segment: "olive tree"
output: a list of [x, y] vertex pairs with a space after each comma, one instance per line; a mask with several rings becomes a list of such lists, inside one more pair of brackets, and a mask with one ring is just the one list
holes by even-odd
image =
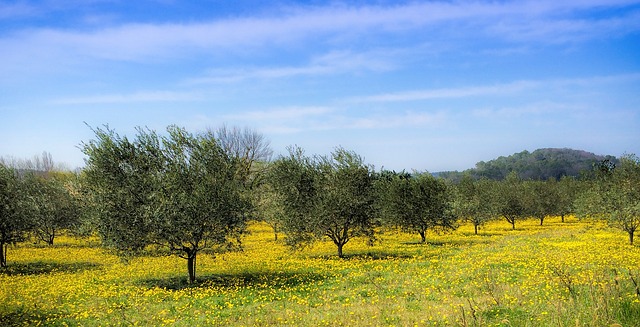
[[466, 174], [456, 186], [456, 198], [454, 204], [455, 211], [458, 216], [471, 222], [474, 227], [474, 233], [478, 235], [478, 228], [498, 215], [495, 204], [496, 198], [496, 193], [495, 191], [497, 182], [484, 178], [477, 180]]
[[387, 213], [389, 222], [405, 231], [420, 234], [422, 244], [426, 242], [426, 231], [437, 228], [447, 230], [457, 228], [456, 219], [453, 213], [453, 192], [444, 180], [435, 178], [431, 174], [426, 173], [400, 174], [391, 179], [386, 200]]
[[25, 192], [22, 182], [18, 177], [14, 170], [0, 163], [0, 267], [7, 267], [7, 256], [8, 246], [25, 240], [28, 232], [31, 226], [30, 217], [30, 209], [34, 203], [30, 197]]
[[540, 226], [542, 226], [545, 218], [559, 212], [560, 199], [560, 195], [558, 187], [558, 183], [555, 178], [550, 178], [545, 181], [528, 181], [524, 183], [525, 191], [527, 194], [528, 198], [526, 202], [528, 207], [526, 212], [540, 221]]
[[289, 156], [279, 158], [274, 162], [271, 171], [271, 181], [275, 191], [279, 194], [282, 205], [282, 229], [287, 236], [286, 242], [293, 246], [305, 244], [326, 236], [336, 245], [338, 257], [343, 257], [343, 248], [353, 237], [366, 236], [371, 242], [374, 238], [374, 232], [376, 212], [374, 186], [375, 175], [372, 167], [366, 165], [361, 157], [353, 152], [338, 148], [328, 156], [310, 158], [304, 155], [303, 149], [291, 147]]
[[598, 167], [597, 178], [592, 187], [583, 193], [576, 202], [578, 213], [582, 216], [589, 216], [607, 219], [610, 225], [621, 229], [628, 233], [629, 244], [633, 244], [635, 231], [640, 227], [640, 160], [635, 154], [628, 154], [621, 157], [617, 166], [608, 164], [607, 166], [602, 165]]
[[320, 158], [319, 165], [320, 197], [318, 202], [317, 219], [315, 223], [318, 232], [328, 236], [337, 247], [338, 257], [343, 255], [343, 246], [355, 236], [363, 236], [368, 238], [371, 243], [374, 239], [374, 229], [376, 225], [375, 219], [377, 215], [375, 203], [375, 196], [374, 185], [375, 175], [372, 167], [365, 164], [363, 158], [355, 153], [338, 147], [330, 156]]
[[281, 221], [284, 214], [283, 207], [283, 202], [282, 195], [274, 190], [273, 186], [269, 183], [262, 183], [255, 192], [259, 195], [254, 195], [253, 199], [256, 199], [256, 209], [259, 213], [260, 220], [268, 224], [273, 230], [274, 236], [274, 240], [278, 242], [278, 236], [282, 228], [282, 223]]
[[507, 177], [498, 184], [498, 191], [497, 208], [499, 215], [503, 216], [511, 225], [513, 230], [515, 230], [516, 221], [526, 217], [528, 213], [528, 204], [529, 196], [527, 193], [522, 181], [515, 172], [510, 172]]
[[578, 195], [581, 191], [584, 182], [580, 182], [573, 177], [569, 176], [562, 176], [557, 184], [556, 212], [555, 214], [560, 216], [562, 222], [565, 222], [565, 216], [575, 213], [575, 201]]
[[120, 136], [108, 128], [95, 130], [96, 139], [83, 144], [82, 150], [87, 156], [85, 172], [86, 180], [98, 212], [99, 220], [99, 231], [105, 244], [115, 249], [122, 255], [136, 255], [149, 244], [165, 248], [187, 260], [189, 283], [196, 280], [196, 260], [198, 252], [204, 249], [225, 247], [234, 243], [246, 228], [244, 212], [249, 204], [242, 194], [240, 184], [236, 177], [237, 162], [224, 151], [211, 133], [194, 135], [178, 127], [172, 126], [167, 129], [167, 136], [160, 136], [153, 131], [138, 129], [134, 140]]
[[273, 152], [268, 139], [262, 134], [255, 130], [248, 128], [230, 127], [223, 125], [215, 130], [209, 129], [209, 133], [215, 136], [224, 151], [236, 161], [236, 177], [241, 183], [245, 196], [251, 201], [253, 210], [246, 213], [250, 219], [267, 222], [273, 229], [276, 241], [279, 233], [278, 210], [277, 199], [270, 186], [266, 182], [266, 178]]
[[69, 188], [70, 176], [61, 172], [51, 172], [44, 176], [40, 176], [33, 174], [28, 174], [25, 178], [25, 182], [28, 189], [28, 193], [35, 199], [35, 209], [32, 216], [33, 232], [36, 238], [50, 245], [54, 245], [54, 240], [61, 230], [73, 227], [79, 219], [79, 214], [80, 210], [78, 202], [71, 194]]
[[270, 168], [268, 179], [274, 194], [274, 202], [269, 204], [280, 206], [280, 214], [273, 217], [279, 220], [278, 224], [286, 235], [285, 242], [292, 247], [306, 244], [312, 241], [313, 230], [310, 223], [312, 219], [318, 198], [318, 172], [312, 159], [305, 155], [304, 150], [298, 147], [290, 147], [288, 156], [282, 156], [273, 162]]

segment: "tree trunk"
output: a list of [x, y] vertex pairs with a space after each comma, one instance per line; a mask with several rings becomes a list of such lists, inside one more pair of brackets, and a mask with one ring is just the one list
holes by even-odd
[[274, 241], [277, 241], [278, 239], [278, 237], [279, 227], [277, 223], [272, 223], [274, 224], [268, 223], [270, 227], [272, 227], [274, 235]]
[[196, 278], [196, 255], [197, 251], [194, 250], [187, 253], [187, 265], [189, 277], [189, 282], [190, 284], [195, 282]]
[[474, 224], [474, 229], [475, 235], [478, 235], [478, 224]]
[[629, 241], [630, 245], [633, 245], [634, 234], [635, 230], [630, 230], [628, 231], [629, 237]]
[[424, 243], [422, 244], [426, 243], [426, 238], [425, 231], [419, 231], [419, 235], [421, 236], [421, 243]]
[[340, 258], [341, 258], [345, 257], [343, 255], [343, 248], [344, 244], [342, 243], [338, 243], [336, 244], [337, 246], [337, 253]]
[[541, 217], [540, 220], [540, 226], [544, 225], [543, 224], [544, 217]]
[[51, 246], [52, 245], [54, 244], [55, 231], [52, 231], [52, 233], [48, 235], [47, 244]]
[[506, 216], [504, 216], [507, 221], [512, 225], [512, 230], [515, 230], [515, 223], [516, 219], [514, 218], [510, 218]]
[[563, 213], [561, 216], [561, 222], [564, 223], [565, 221], [565, 216]]
[[6, 258], [7, 254], [7, 250], [8, 244], [2, 243], [0, 243], [0, 267], [6, 267], [7, 265]]

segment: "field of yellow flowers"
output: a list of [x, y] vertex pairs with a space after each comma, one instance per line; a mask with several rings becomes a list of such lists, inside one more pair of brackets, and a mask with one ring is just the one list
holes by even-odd
[[338, 259], [333, 243], [320, 243], [301, 252], [292, 252], [280, 241], [275, 241], [272, 230], [266, 225], [255, 222], [243, 242], [245, 251], [214, 255], [201, 253], [197, 259], [198, 284], [187, 285], [185, 260], [172, 256], [151, 256], [132, 259], [127, 264], [99, 247], [98, 240], [61, 237], [56, 245], [23, 244], [9, 249], [8, 268], [0, 271], [0, 325], [57, 326], [205, 326], [214, 325], [261, 326], [265, 325], [328, 326], [450, 326], [611, 326], [640, 326], [640, 247], [627, 245], [626, 234], [595, 221], [580, 221], [570, 217], [565, 223], [550, 217], [541, 227], [538, 220], [522, 221], [514, 232], [505, 221], [490, 222], [475, 236], [471, 225], [464, 225], [451, 234], [429, 234], [427, 244], [418, 244], [419, 236], [387, 231], [374, 246], [367, 246], [364, 241], [353, 240], [345, 246], [346, 259]]

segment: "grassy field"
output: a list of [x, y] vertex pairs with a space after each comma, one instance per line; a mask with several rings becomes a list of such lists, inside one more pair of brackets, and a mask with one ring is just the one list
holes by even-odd
[[427, 245], [418, 243], [419, 236], [400, 233], [386, 233], [374, 247], [365, 246], [364, 241], [354, 240], [345, 246], [346, 259], [336, 258], [333, 243], [321, 243], [302, 252], [292, 252], [279, 241], [274, 241], [272, 232], [267, 225], [254, 224], [244, 242], [244, 251], [213, 256], [202, 253], [197, 259], [199, 283], [190, 287], [186, 282], [186, 261], [175, 256], [135, 258], [127, 264], [98, 247], [97, 240], [79, 240], [61, 237], [53, 247], [27, 244], [9, 248], [9, 267], [0, 271], [0, 325], [91, 326], [167, 325], [183, 326], [216, 325], [259, 326], [263, 325], [330, 326], [424, 326], [619, 326], [640, 326], [640, 270], [640, 247], [627, 245], [626, 234], [597, 222], [549, 218], [542, 227], [537, 220], [519, 222], [515, 231], [504, 221], [491, 222], [475, 236], [471, 225], [464, 225], [454, 233], [441, 235], [429, 234]]

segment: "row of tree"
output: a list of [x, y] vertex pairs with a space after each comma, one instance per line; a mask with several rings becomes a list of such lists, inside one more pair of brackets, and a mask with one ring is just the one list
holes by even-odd
[[253, 130], [225, 127], [197, 134], [172, 126], [162, 135], [147, 129], [139, 129], [133, 139], [118, 135], [107, 127], [95, 129], [95, 139], [81, 145], [87, 159], [85, 168], [77, 173], [37, 172], [0, 165], [0, 243], [2, 247], [1, 265], [6, 265], [7, 245], [25, 240], [28, 233], [51, 244], [60, 229], [97, 232], [106, 246], [126, 258], [153, 249], [173, 253], [187, 260], [189, 281], [195, 281], [197, 254], [203, 250], [223, 251], [238, 247], [249, 220], [264, 220], [274, 228], [275, 238], [282, 232], [288, 245], [298, 248], [326, 237], [336, 245], [338, 255], [343, 256], [343, 247], [355, 237], [363, 237], [373, 243], [377, 233], [386, 228], [397, 228], [419, 235], [425, 243], [427, 230], [453, 230], [461, 219], [472, 222], [476, 232], [487, 221], [498, 218], [507, 220], [515, 230], [518, 219], [537, 217], [542, 225], [546, 216], [564, 216], [571, 213], [607, 219], [629, 233], [630, 243], [640, 222], [640, 166], [638, 158], [632, 155], [623, 156], [617, 166], [608, 160], [599, 164], [589, 178], [579, 179], [567, 177], [542, 181], [524, 180], [512, 171], [503, 181], [478, 179], [468, 174], [456, 183], [421, 172], [376, 171], [354, 152], [339, 147], [327, 156], [307, 156], [300, 147], [291, 147], [288, 154], [272, 160], [268, 140]]
[[76, 175], [70, 172], [58, 171], [53, 171], [53, 165], [32, 165], [33, 162], [39, 162], [52, 163], [49, 153], [43, 153], [42, 160], [26, 161], [21, 161], [17, 168], [7, 165], [4, 160], [0, 160], [0, 268], [7, 265], [7, 249], [9, 245], [26, 240], [29, 235], [52, 246], [55, 238], [62, 230], [79, 227], [81, 207]]

